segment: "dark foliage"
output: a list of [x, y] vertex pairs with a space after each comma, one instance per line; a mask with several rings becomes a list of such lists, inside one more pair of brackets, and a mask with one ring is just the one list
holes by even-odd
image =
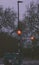
[[5, 33], [0, 33], [0, 56], [1, 56], [6, 52], [15, 52], [17, 50], [18, 46], [17, 47], [18, 43], [18, 40], [17, 39], [10, 36]]
[[37, 46], [37, 47], [33, 49], [34, 48], [30, 49], [32, 48], [25, 48], [21, 49], [24, 51], [22, 51], [23, 55], [24, 58], [33, 59], [39, 59], [39, 46]]

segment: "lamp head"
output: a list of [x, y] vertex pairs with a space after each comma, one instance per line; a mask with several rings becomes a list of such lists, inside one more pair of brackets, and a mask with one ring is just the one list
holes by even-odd
[[19, 28], [17, 31], [18, 36], [19, 35], [23, 34], [22, 33], [22, 32]]
[[36, 37], [32, 36], [29, 38], [33, 41], [36, 39], [34, 38]]
[[18, 3], [22, 3], [24, 1], [17, 1]]

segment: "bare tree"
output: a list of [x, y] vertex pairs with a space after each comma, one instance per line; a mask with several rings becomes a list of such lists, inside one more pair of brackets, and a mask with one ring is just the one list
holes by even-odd
[[4, 10], [1, 6], [0, 8], [0, 25], [3, 27], [8, 28], [15, 29], [15, 22], [17, 18], [17, 14], [16, 13], [14, 10], [15, 9], [7, 8]]

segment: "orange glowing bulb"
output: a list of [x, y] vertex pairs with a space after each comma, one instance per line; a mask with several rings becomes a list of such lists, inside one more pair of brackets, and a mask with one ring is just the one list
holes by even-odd
[[22, 33], [21, 29], [20, 31], [19, 29], [17, 32], [18, 35], [21, 35]]

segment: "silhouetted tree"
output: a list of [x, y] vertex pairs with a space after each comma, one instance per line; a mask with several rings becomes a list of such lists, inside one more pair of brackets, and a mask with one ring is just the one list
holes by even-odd
[[0, 6], [0, 25], [3, 27], [10, 29], [15, 29], [15, 22], [17, 18], [17, 15], [14, 9], [9, 8], [3, 9], [4, 8]]

